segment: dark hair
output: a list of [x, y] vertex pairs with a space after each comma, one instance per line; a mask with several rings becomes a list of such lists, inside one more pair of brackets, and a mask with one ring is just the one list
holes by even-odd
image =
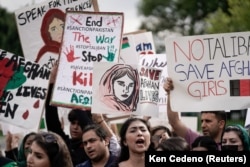
[[171, 137], [167, 139], [163, 139], [159, 144], [157, 148], [157, 149], [160, 148], [164, 151], [190, 151], [190, 147], [186, 140], [184, 138], [180, 137]]
[[239, 137], [242, 143], [244, 148], [243, 147], [244, 151], [250, 151], [250, 138], [247, 131], [240, 125], [229, 125], [231, 126], [227, 126], [224, 131], [224, 133], [227, 132], [234, 131]]
[[106, 139], [107, 137], [107, 133], [103, 128], [96, 124], [93, 124], [85, 126], [83, 130], [83, 134], [84, 134], [89, 131], [92, 130], [95, 132], [98, 137], [100, 137], [101, 141]]
[[227, 115], [225, 111], [220, 110], [218, 111], [201, 111], [201, 114], [206, 113], [210, 113], [215, 114], [215, 116], [219, 121], [224, 120], [226, 124], [227, 119]]
[[79, 109], [73, 109], [69, 112], [68, 116], [68, 119], [71, 123], [75, 121], [78, 121], [81, 128], [82, 129], [84, 129], [85, 126], [91, 124], [93, 124], [92, 115], [91, 116], [91, 111], [89, 110], [84, 111]]
[[169, 137], [173, 135], [172, 134], [170, 130], [168, 129], [170, 128], [166, 128], [168, 127], [161, 125], [160, 125], [153, 127], [151, 130], [151, 136], [155, 135], [155, 133], [159, 130], [163, 130], [167, 133]]
[[50, 165], [53, 166], [67, 167], [71, 167], [73, 166], [69, 151], [67, 146], [64, 141], [60, 136], [55, 133], [51, 132], [39, 132], [41, 133], [37, 133], [33, 142], [34, 142], [38, 145], [46, 152], [48, 156], [50, 161]]
[[136, 121], [140, 121], [144, 124], [145, 124], [148, 130], [149, 131], [150, 131], [150, 127], [147, 122], [146, 120], [139, 118], [132, 118], [134, 117], [127, 119], [122, 125], [120, 131], [120, 139], [121, 151], [119, 159], [119, 162], [121, 162], [129, 159], [129, 151], [128, 147], [124, 145], [124, 143], [126, 139], [126, 134], [127, 130], [131, 123], [135, 122]]
[[218, 147], [215, 141], [209, 136], [200, 136], [196, 138], [192, 144], [192, 149], [196, 147], [203, 147], [207, 149], [207, 151], [213, 151], [218, 150]]

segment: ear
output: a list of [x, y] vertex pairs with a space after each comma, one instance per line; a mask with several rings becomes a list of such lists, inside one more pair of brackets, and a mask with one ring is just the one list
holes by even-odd
[[226, 122], [225, 124], [225, 120], [221, 120], [220, 119], [219, 124], [220, 129], [224, 129]]
[[127, 146], [127, 142], [125, 141], [123, 142], [124, 146]]
[[105, 146], [108, 146], [110, 141], [110, 138], [108, 137], [106, 137], [104, 141], [105, 142]]

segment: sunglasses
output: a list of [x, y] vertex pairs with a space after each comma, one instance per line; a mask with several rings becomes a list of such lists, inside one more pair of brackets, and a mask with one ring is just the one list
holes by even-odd
[[47, 133], [41, 133], [41, 135], [46, 143], [53, 143], [57, 144], [57, 141], [54, 135]]

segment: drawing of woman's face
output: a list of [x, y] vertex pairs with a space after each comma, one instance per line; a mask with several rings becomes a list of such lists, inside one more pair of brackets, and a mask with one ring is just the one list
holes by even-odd
[[119, 100], [123, 101], [130, 97], [133, 92], [134, 88], [134, 81], [127, 76], [129, 75], [126, 75], [114, 81], [113, 90], [114, 90], [114, 94]]
[[49, 30], [48, 30], [50, 34], [52, 40], [61, 43], [63, 31], [64, 26], [64, 22], [61, 20], [57, 18], [54, 18], [50, 24], [49, 26]]

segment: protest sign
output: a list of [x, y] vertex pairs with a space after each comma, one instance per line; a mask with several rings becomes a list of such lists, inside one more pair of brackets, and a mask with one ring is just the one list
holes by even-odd
[[146, 32], [142, 30], [142, 31], [135, 32], [126, 34], [123, 35], [122, 40], [122, 47], [120, 55], [121, 55], [120, 58], [119, 62], [122, 63], [131, 64], [135, 64], [139, 63], [139, 56], [149, 54], [149, 55], [157, 53], [155, 52], [155, 48], [154, 43], [152, 32]]
[[166, 49], [168, 64], [168, 75], [173, 79], [174, 89], [171, 93], [171, 105], [173, 110], [180, 111], [190, 111], [213, 110], [236, 110], [250, 108], [250, 103], [249, 99], [250, 93], [250, 86], [249, 82], [250, 76], [249, 42], [250, 38], [250, 32], [239, 32], [237, 33], [230, 33], [183, 37], [171, 38], [166, 38]]
[[244, 123], [245, 126], [250, 125], [250, 108], [248, 108], [246, 114], [245, 125]]
[[0, 104], [0, 120], [7, 123], [24, 128], [29, 129], [38, 129], [46, 96], [50, 73], [49, 69], [45, 68], [38, 64], [31, 61], [26, 60], [22, 57], [13, 54], [3, 50], [0, 50], [0, 81], [1, 79], [0, 88], [0, 95], [1, 99]]
[[16, 10], [15, 13], [16, 21], [23, 52], [25, 58], [34, 61], [51, 69], [57, 61], [59, 56], [59, 51], [62, 37], [65, 18], [65, 13], [67, 10], [82, 11], [97, 11], [98, 9], [97, 0], [47, 0], [45, 2]]
[[157, 104], [158, 100], [159, 82], [160, 78], [161, 70], [156, 69], [149, 67], [145, 67], [137, 65], [133, 65], [112, 63], [94, 63], [93, 80], [93, 100], [92, 113], [120, 114], [140, 115], [147, 116], [157, 116], [158, 112], [158, 106]]
[[139, 58], [139, 63], [141, 66], [145, 66], [154, 68], [159, 69], [162, 71], [160, 80], [159, 91], [158, 103], [159, 107], [159, 112], [166, 114], [166, 107], [167, 98], [165, 90], [163, 88], [164, 83], [166, 78], [167, 78], [168, 74], [167, 73], [167, 64], [166, 55], [164, 54], [152, 54], [148, 55], [148, 54], [146, 55], [140, 55]]
[[67, 12], [64, 32], [61, 52], [60, 55], [58, 70], [51, 103], [59, 106], [83, 108], [89, 108], [92, 106], [93, 62], [118, 62], [121, 42], [121, 38], [123, 31], [124, 18], [123, 13], [101, 12]]

